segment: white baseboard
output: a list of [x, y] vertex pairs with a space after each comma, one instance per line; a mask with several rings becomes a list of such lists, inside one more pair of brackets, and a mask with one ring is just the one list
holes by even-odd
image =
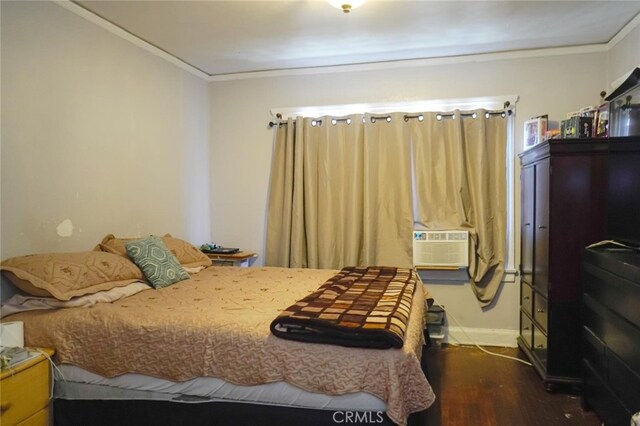
[[512, 347], [517, 347], [518, 330], [502, 329], [472, 328], [464, 328], [464, 332], [461, 327], [445, 327], [445, 336], [442, 343], [471, 345], [476, 344], [483, 346]]

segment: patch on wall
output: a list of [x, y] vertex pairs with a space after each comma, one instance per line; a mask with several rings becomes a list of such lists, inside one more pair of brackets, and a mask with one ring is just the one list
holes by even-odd
[[65, 219], [64, 221], [60, 223], [57, 227], [57, 232], [58, 236], [63, 237], [68, 237], [72, 236], [74, 227], [70, 219]]

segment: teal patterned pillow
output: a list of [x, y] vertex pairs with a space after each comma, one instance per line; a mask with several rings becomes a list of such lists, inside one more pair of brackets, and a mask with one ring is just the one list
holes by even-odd
[[176, 282], [184, 280], [189, 278], [189, 274], [184, 270], [177, 259], [167, 248], [161, 239], [156, 236], [152, 236], [143, 239], [128, 241], [125, 245], [128, 255], [133, 262], [140, 268], [147, 279], [156, 289], [166, 287]]

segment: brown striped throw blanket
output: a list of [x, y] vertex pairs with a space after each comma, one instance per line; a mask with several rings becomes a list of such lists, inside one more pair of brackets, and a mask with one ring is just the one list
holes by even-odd
[[337, 274], [325, 282], [318, 290], [287, 308], [272, 322], [270, 327], [273, 334], [281, 338], [309, 342], [331, 344], [350, 347], [374, 348], [381, 349], [402, 347], [417, 279], [416, 271], [406, 268], [384, 267], [345, 267]]

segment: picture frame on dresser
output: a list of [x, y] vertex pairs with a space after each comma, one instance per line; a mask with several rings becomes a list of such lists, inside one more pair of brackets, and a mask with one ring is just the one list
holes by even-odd
[[524, 150], [528, 149], [542, 142], [544, 139], [547, 128], [547, 116], [541, 116], [530, 119], [524, 122]]
[[593, 130], [593, 136], [597, 138], [604, 138], [608, 137], [609, 110], [609, 103], [607, 102], [600, 105], [597, 109], [595, 114]]

